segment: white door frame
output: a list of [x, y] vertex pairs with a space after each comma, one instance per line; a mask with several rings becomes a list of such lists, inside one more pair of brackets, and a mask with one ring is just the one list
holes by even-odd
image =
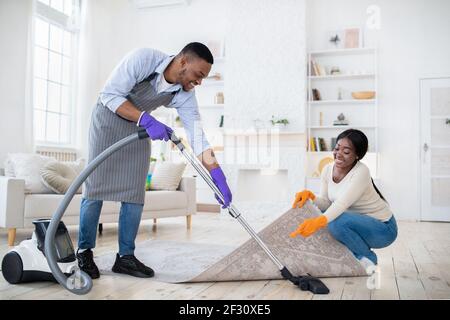
[[431, 162], [431, 152], [427, 152], [424, 147], [427, 145], [429, 151], [431, 137], [430, 132], [430, 107], [429, 103], [430, 99], [430, 88], [439, 87], [439, 82], [444, 81], [450, 81], [450, 76], [440, 76], [438, 77], [424, 77], [419, 79], [420, 110], [419, 115], [420, 119], [419, 124], [420, 124], [419, 137], [420, 144], [419, 149], [420, 150], [419, 173], [420, 206], [420, 220], [429, 221], [450, 221], [450, 215], [445, 211], [446, 209], [431, 212], [432, 207], [431, 206], [431, 166], [423, 165]]

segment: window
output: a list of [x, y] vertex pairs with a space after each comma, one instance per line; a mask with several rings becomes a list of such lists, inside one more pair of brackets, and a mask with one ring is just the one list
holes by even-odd
[[74, 76], [73, 72], [76, 55], [77, 30], [75, 22], [79, 13], [79, 0], [37, 0], [34, 21], [33, 95], [34, 127], [34, 137], [37, 144], [48, 144], [69, 145], [73, 144], [72, 129], [74, 125]]

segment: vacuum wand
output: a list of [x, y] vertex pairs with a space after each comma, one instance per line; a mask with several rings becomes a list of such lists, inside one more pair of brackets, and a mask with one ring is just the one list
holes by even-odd
[[[196, 170], [204, 180], [221, 200], [224, 202], [224, 197], [213, 181], [210, 175], [196, 157], [187, 151], [185, 147], [180, 140], [172, 133], [172, 141], [189, 162]], [[231, 203], [227, 208], [231, 216], [239, 221], [241, 224], [269, 256], [271, 259], [277, 266], [280, 270], [284, 268], [284, 266], [270, 250], [255, 232], [242, 217], [240, 213], [236, 207]]]
[[[291, 273], [272, 252], [253, 229], [241, 215], [237, 208], [231, 203], [226, 207], [231, 216], [240, 222], [240, 223], [264, 251], [278, 268], [285, 279], [289, 280], [296, 285], [298, 285], [301, 290], [308, 290], [317, 294], [325, 294], [329, 293], [329, 290], [322, 281], [309, 275], [307, 276], [293, 276]], [[209, 173], [195, 155], [187, 151], [181, 140], [172, 132], [171, 140], [183, 155], [199, 174], [219, 198], [225, 203], [223, 195], [213, 181]]]
[[[46, 233], [44, 249], [46, 259], [54, 277], [63, 287], [75, 294], [87, 294], [92, 288], [92, 279], [83, 270], [77, 270], [68, 277], [63, 273], [58, 265], [55, 244], [55, 237], [58, 225], [72, 199], [79, 188], [93, 171], [111, 155], [125, 146], [135, 141], [150, 138], [146, 130], [139, 130], [139, 131], [124, 138], [115, 143], [106, 149], [95, 158], [88, 165], [73, 182], [66, 193], [51, 220]], [[242, 225], [276, 265], [284, 278], [289, 280], [300, 287], [303, 290], [309, 290], [315, 293], [329, 293], [328, 288], [318, 279], [308, 276], [301, 276], [295, 277], [289, 271], [277, 258], [248, 224], [234, 205], [230, 204], [227, 208], [231, 216], [239, 221]], [[191, 153], [187, 151], [181, 140], [172, 133], [171, 140], [190, 163], [197, 171], [220, 199], [224, 202], [224, 197], [213, 181], [210, 175], [197, 158]]]

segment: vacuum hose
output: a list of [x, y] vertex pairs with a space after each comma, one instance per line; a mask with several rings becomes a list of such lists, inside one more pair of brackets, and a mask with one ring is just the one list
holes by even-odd
[[103, 151], [91, 162], [88, 165], [74, 181], [69, 188], [52, 218], [46, 233], [44, 250], [47, 261], [51, 271], [56, 280], [65, 288], [75, 294], [79, 295], [88, 293], [91, 289], [93, 284], [91, 279], [88, 274], [81, 270], [78, 270], [70, 276], [68, 277], [62, 272], [57, 263], [55, 244], [55, 236], [58, 225], [68, 206], [77, 191], [91, 173], [105, 160], [115, 152], [119, 150], [123, 147], [133, 142], [141, 139], [145, 139], [149, 137], [145, 130], [141, 130], [122, 139]]
[[[141, 130], [123, 139], [106, 149], [93, 160], [81, 173], [75, 180], [70, 187], [53, 216], [50, 224], [48, 228], [45, 240], [45, 255], [50, 268], [56, 280], [65, 288], [75, 294], [87, 294], [91, 289], [93, 284], [91, 278], [83, 270], [78, 270], [68, 277], [61, 271], [57, 263], [55, 244], [55, 234], [60, 221], [66, 209], [76, 192], [87, 178], [104, 160], [123, 147], [135, 141], [149, 137], [145, 130]], [[264, 243], [255, 231], [248, 224], [234, 205], [230, 204], [227, 208], [230, 215], [238, 221], [265, 252], [280, 271], [282, 276], [296, 285], [302, 290], [307, 290], [317, 294], [327, 294], [329, 291], [325, 284], [318, 279], [309, 275], [303, 276], [293, 276], [289, 271]], [[186, 150], [181, 140], [172, 133], [171, 140], [190, 163], [197, 171], [220, 199], [224, 202], [224, 197], [200, 162], [196, 157]]]

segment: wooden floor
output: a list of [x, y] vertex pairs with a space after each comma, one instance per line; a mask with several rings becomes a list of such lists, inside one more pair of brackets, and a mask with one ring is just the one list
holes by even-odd
[[[450, 299], [450, 223], [410, 222], [399, 222], [399, 236], [395, 243], [387, 248], [377, 251], [380, 270], [377, 276], [368, 281], [369, 277], [347, 278], [330, 278], [322, 279], [330, 289], [330, 295], [316, 295], [302, 291], [287, 281], [278, 280], [274, 281], [215, 282], [192, 284], [171, 284], [159, 282], [152, 279], [140, 279], [124, 275], [104, 276], [94, 282], [94, 287], [88, 295], [77, 296], [70, 293], [57, 284], [47, 283], [37, 283], [17, 285], [9, 285], [0, 274], [0, 299], [193, 299], [197, 300], [206, 299], [379, 299]], [[186, 230], [184, 218], [169, 218], [159, 220], [155, 231], [152, 221], [143, 221], [137, 238], [137, 242], [150, 239], [170, 240], [237, 245], [247, 240], [249, 236], [234, 219], [218, 219], [216, 215], [204, 213], [194, 216], [192, 220], [192, 230]], [[117, 249], [117, 226], [113, 224], [106, 224], [102, 235], [97, 241], [96, 255]], [[0, 259], [7, 251], [7, 230], [0, 228]], [[32, 231], [33, 230], [18, 230], [16, 243], [29, 237]], [[76, 243], [77, 227], [69, 227], [72, 240]], [[257, 229], [263, 226], [253, 225]], [[379, 287], [374, 290], [367, 287]]]

